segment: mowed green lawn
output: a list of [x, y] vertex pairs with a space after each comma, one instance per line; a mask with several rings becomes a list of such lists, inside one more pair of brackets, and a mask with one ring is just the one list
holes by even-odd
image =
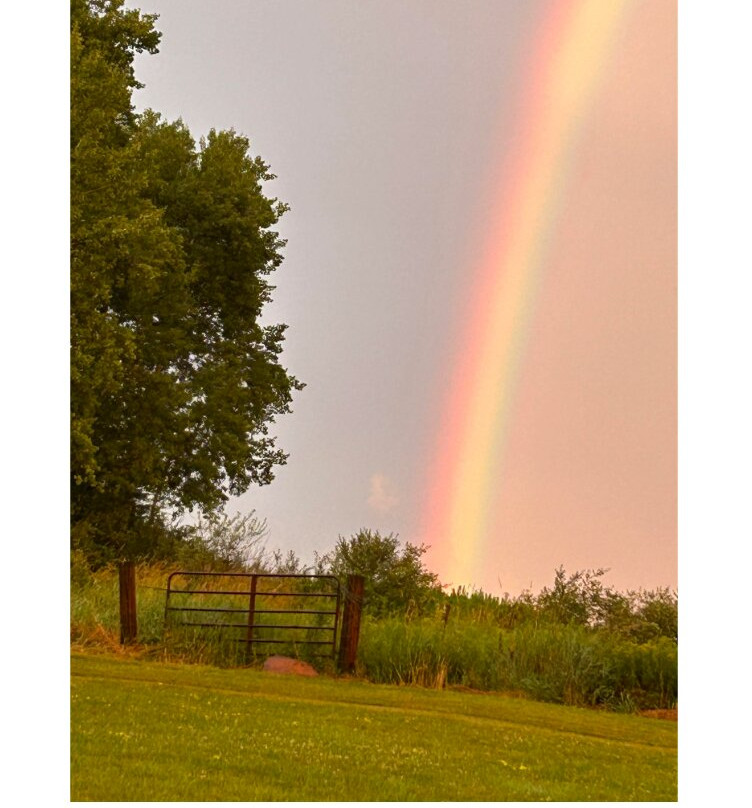
[[72, 726], [71, 799], [75, 801], [547, 801], [674, 801], [677, 797], [677, 726], [673, 722], [559, 706], [500, 696], [370, 684], [346, 679], [310, 679], [259, 672], [126, 660], [113, 657], [74, 655], [72, 659]]

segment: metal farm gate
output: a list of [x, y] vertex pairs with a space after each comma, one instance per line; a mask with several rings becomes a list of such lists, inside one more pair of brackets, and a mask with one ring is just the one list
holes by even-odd
[[335, 576], [313, 575], [177, 571], [168, 577], [165, 608], [165, 628], [180, 626], [228, 631], [235, 642], [245, 644], [248, 658], [253, 647], [277, 644], [297, 646], [320, 646], [323, 652], [317, 656], [335, 656], [341, 597], [339, 581]]

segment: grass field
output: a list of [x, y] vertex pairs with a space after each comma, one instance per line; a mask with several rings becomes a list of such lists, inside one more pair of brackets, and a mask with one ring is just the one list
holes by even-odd
[[677, 725], [672, 722], [534, 702], [496, 695], [371, 684], [357, 680], [280, 676], [261, 672], [130, 660], [110, 656], [73, 654], [71, 664], [72, 679], [71, 800], [80, 801], [674, 801], [677, 797]]

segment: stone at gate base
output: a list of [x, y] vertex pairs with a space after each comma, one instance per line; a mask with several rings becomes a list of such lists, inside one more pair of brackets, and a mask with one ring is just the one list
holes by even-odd
[[266, 659], [263, 666], [263, 671], [286, 674], [294, 674], [303, 676], [314, 677], [318, 675], [317, 671], [309, 664], [300, 660], [278, 655], [274, 655]]

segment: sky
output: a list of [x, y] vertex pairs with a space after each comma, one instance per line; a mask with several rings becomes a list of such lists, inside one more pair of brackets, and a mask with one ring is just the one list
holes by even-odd
[[160, 54], [138, 58], [136, 104], [185, 121], [196, 139], [211, 128], [241, 131], [278, 177], [264, 189], [292, 206], [278, 227], [288, 241], [267, 320], [289, 324], [282, 363], [307, 385], [273, 429], [289, 459], [270, 486], [252, 489], [228, 504], [228, 513], [254, 511], [268, 522], [268, 546], [294, 550], [305, 562], [362, 528], [397, 533], [402, 540], [430, 545], [425, 561], [446, 585], [468, 585], [497, 595], [550, 586], [555, 569], [610, 569], [605, 580], [620, 589], [677, 585], [677, 22], [674, 2], [533, 0], [418, 1], [271, 0], [145, 0], [129, 4], [159, 15]]
[[[748, 610], [749, 538], [752, 535], [748, 458], [752, 455], [752, 387], [748, 372], [752, 319], [749, 316], [752, 241], [749, 239], [749, 187], [752, 182], [752, 118], [742, 102], [748, 96], [750, 11], [749, 3], [682, 3], [679, 20], [679, 573], [682, 654], [679, 656], [683, 694], [680, 748], [682, 802], [699, 805], [735, 803], [747, 787], [747, 747], [735, 741], [749, 711], [743, 699], [732, 710], [718, 710], [718, 654], [708, 653], [709, 636], [714, 647], [723, 649], [725, 669], [744, 669], [749, 655], [739, 636]], [[6, 347], [3, 357], [7, 396], [1, 401], [7, 433], [4, 435], [7, 568], [28, 569], [30, 540], [34, 548], [42, 548], [34, 579], [42, 584], [47, 597], [30, 598], [24, 577], [10, 576], [9, 602], [24, 603], [24, 614], [49, 627], [44, 643], [28, 644], [28, 621], [9, 621], [6, 627], [6, 646], [24, 648], [24, 666], [7, 666], [6, 679], [16, 697], [8, 702], [5, 723], [12, 728], [16, 750], [4, 791], [27, 798], [30, 781], [53, 801], [69, 792], [68, 676], [49, 674], [65, 670], [69, 654], [67, 609], [48, 606], [68, 601], [68, 273], [64, 271], [70, 246], [67, 228], [69, 152], [67, 51], [68, 9], [64, 3], [48, 2], [41, 15], [38, 5], [10, 4], [6, 9], [5, 26], [12, 31], [34, 31], [33, 59], [27, 36], [10, 37], [0, 56], [11, 79], [5, 86], [6, 109], [14, 110], [13, 123], [0, 131], [5, 153], [11, 155], [4, 168], [5, 195], [14, 203], [5, 207], [4, 251], [8, 270], [3, 275], [6, 305], [0, 324]], [[356, 513], [337, 519], [338, 509], [321, 529], [311, 529], [322, 510], [302, 501], [309, 487], [320, 492], [315, 475], [305, 480], [312, 453], [319, 452], [322, 471], [330, 456], [320, 448], [333, 429], [314, 419], [325, 410], [321, 385], [331, 378], [347, 389], [346, 369], [350, 386], [360, 364], [352, 359], [342, 368], [344, 352], [334, 354], [338, 345], [331, 335], [327, 343], [308, 347], [322, 316], [306, 305], [328, 273], [340, 268], [323, 316], [342, 322], [355, 284], [354, 274], [367, 256], [342, 270], [337, 247], [346, 245], [353, 212], [347, 204], [331, 213], [335, 197], [333, 187], [348, 141], [346, 112], [356, 111], [355, 72], [352, 91], [336, 115], [343, 115], [339, 140], [326, 145], [335, 121], [319, 118], [315, 105], [332, 104], [329, 88], [336, 79], [332, 64], [316, 73], [308, 71], [335, 57], [332, 40], [322, 37], [324, 24], [353, 35], [342, 15], [355, 13], [347, 4], [219, 2], [150, 3], [150, 9], [162, 13], [163, 53], [139, 62], [140, 77], [150, 84], [140, 95], [171, 117], [182, 115], [196, 134], [211, 127], [233, 126], [252, 137], [254, 146], [277, 170], [277, 194], [296, 206], [287, 216], [288, 258], [278, 273], [277, 313], [291, 324], [285, 355], [287, 363], [310, 384], [296, 399], [295, 412], [278, 425], [281, 442], [292, 452], [289, 464], [269, 488], [246, 496], [263, 497], [273, 539], [301, 549], [326, 548], [361, 519], [369, 524], [375, 515], [367, 509], [370, 468], [359, 483]], [[483, 231], [483, 192], [492, 194], [483, 161], [503, 160], [506, 143], [502, 121], [513, 124], [525, 91], [512, 64], [531, 52], [526, 38], [551, 5], [531, 1], [486, 6], [464, 0], [458, 23], [444, 27], [447, 42], [467, 29], [475, 39], [468, 53], [457, 44], [452, 52], [453, 84], [444, 84], [444, 93], [454, 88], [453, 108], [441, 107], [440, 122], [428, 143], [434, 149], [438, 137], [451, 138], [450, 148], [461, 145], [461, 134], [475, 136], [462, 152], [451, 153], [432, 189], [435, 195], [422, 193], [422, 204], [444, 205], [447, 212], [430, 234], [447, 252], [453, 243], [458, 262], [452, 283], [437, 271], [420, 299], [422, 318], [412, 332], [413, 343], [400, 347], [394, 358], [411, 362], [402, 383], [421, 361], [440, 374], [444, 361], [439, 352], [460, 332], [460, 298], [473, 271], [472, 262], [465, 264], [468, 243], [472, 247], [473, 234]], [[580, 565], [569, 535], [562, 531], [554, 544], [538, 528], [564, 518], [544, 492], [537, 499], [536, 488], [547, 478], [537, 474], [529, 483], [518, 468], [524, 443], [535, 438], [543, 444], [553, 432], [574, 444], [577, 439], [556, 428], [570, 415], [563, 406], [547, 408], [547, 420], [532, 419], [527, 430], [510, 426], [509, 434], [519, 432], [514, 465], [506, 458], [506, 484], [528, 485], [537, 518], [524, 524], [532, 552], [489, 555], [489, 587], [501, 566], [506, 588], [514, 592], [513, 580], [550, 584], [553, 565]], [[671, 31], [653, 17], [674, 5], [660, 1], [633, 6], [630, 25], [624, 24], [620, 42], [632, 42], [628, 51], [619, 50], [620, 68], [610, 67], [609, 82], [621, 75], [629, 90], [627, 97], [601, 92], [596, 100], [623, 107], [610, 111], [631, 122], [627, 131], [643, 153], [661, 140], [648, 123], [661, 107], [659, 87], [670, 84], [655, 56], [656, 41], [670, 40]], [[585, 321], [586, 306], [557, 308], [554, 289], [549, 290], [549, 307], [558, 310], [560, 349], [549, 346], [548, 364], [533, 370], [536, 360], [529, 349], [524, 357], [527, 376], [535, 374], [551, 385], [576, 364], [581, 378], [605, 351], [630, 350], [618, 341], [607, 341], [604, 327], [587, 342], [588, 350], [573, 354], [574, 327]], [[640, 564], [632, 569], [622, 555], [607, 578], [629, 587], [656, 580], [669, 582], [670, 572], [655, 557], [650, 543], [620, 533], [615, 541]], [[236, 50], [237, 13], [225, 42], [216, 42], [224, 10], [243, 5], [262, 15], [266, 30], [246, 21], [241, 34], [267, 60], [251, 58], [250, 50], [221, 82], [219, 72]], [[597, 185], [583, 192], [587, 171], [594, 182], [595, 161], [611, 145], [602, 141], [596, 153], [580, 148], [579, 190], [568, 191], [570, 214], [597, 194]], [[385, 173], [391, 162], [379, 163], [383, 182], [390, 178], [399, 192], [390, 200], [373, 195], [377, 177], [366, 187], [371, 196], [350, 186], [360, 212], [375, 216], [376, 201], [388, 212], [407, 193], [400, 182]], [[393, 245], [401, 219], [395, 211], [377, 249], [382, 259], [399, 257], [412, 243]], [[544, 466], [550, 475], [549, 490], [559, 484], [564, 491], [576, 481], [564, 478], [560, 465], [547, 466], [528, 444], [525, 458], [531, 469]], [[651, 186], [626, 149], [616, 174], [640, 185], [647, 200]], [[607, 533], [584, 547], [585, 566], [609, 563]], [[436, 445], [430, 430], [438, 417], [428, 394], [416, 406], [424, 413], [422, 448]], [[314, 169], [306, 155], [330, 154], [330, 161], [320, 167], [321, 187], [315, 200], [304, 192]], [[284, 115], [296, 114], [285, 106], [294, 92], [301, 116], [306, 111], [309, 127], [285, 129]], [[503, 69], [493, 61], [493, 77], [483, 86], [473, 64], [506, 55]], [[325, 349], [339, 358], [339, 372], [318, 381], [311, 370], [326, 369]], [[419, 516], [393, 524], [405, 539], [415, 540]], [[371, 15], [355, 43], [337, 45], [354, 58], [365, 31], [378, 35]], [[422, 180], [428, 182], [431, 153], [413, 144], [409, 157], [424, 160]], [[621, 221], [602, 197], [597, 223]], [[428, 334], [433, 315], [421, 307], [432, 305], [448, 320]], [[37, 705], [36, 715], [58, 717], [41, 731], [26, 705]], [[590, 386], [578, 385], [582, 401], [603, 387], [591, 377]], [[323, 263], [316, 243], [327, 231], [331, 246]], [[306, 42], [300, 28], [319, 22], [310, 32], [326, 49]], [[416, 47], [425, 40], [428, 23], [411, 28]], [[394, 14], [416, 8], [409, 0], [398, 5], [379, 4]], [[328, 400], [332, 406], [352, 391], [332, 387]], [[423, 214], [417, 205], [400, 213], [415, 228], [415, 218]], [[659, 302], [648, 294], [639, 300], [646, 316]], [[538, 307], [529, 329], [534, 333], [555, 323], [542, 323]], [[630, 374], [638, 374], [644, 355], [635, 348]], [[41, 757], [50, 762], [44, 779], [38, 779], [36, 761]], [[606, 121], [590, 118], [591, 143]], [[581, 527], [586, 534], [594, 530], [586, 510], [581, 511]], [[539, 289], [551, 287], [554, 272], [548, 265]], [[641, 512], [627, 496], [621, 506], [637, 517]], [[576, 230], [557, 244], [582, 244]], [[412, 196], [422, 191], [413, 178], [404, 185]], [[527, 394], [543, 412], [548, 398]], [[447, 80], [441, 65], [430, 65], [438, 80]], [[362, 317], [376, 318], [366, 300], [362, 305]], [[562, 460], [560, 448], [549, 444], [547, 453]], [[646, 247], [647, 232], [628, 249]], [[649, 453], [651, 466], [669, 454]], [[397, 144], [391, 143], [389, 161], [399, 158]], [[294, 61], [305, 55], [307, 64], [295, 72]], [[343, 492], [350, 488], [344, 475], [336, 481]], [[451, 191], [459, 196], [438, 193], [452, 179]], [[362, 328], [350, 337], [366, 344]], [[427, 471], [414, 487], [429, 486]], [[386, 284], [388, 260], [378, 267]], [[363, 430], [348, 437], [361, 446]], [[393, 81], [393, 94], [410, 88]], [[621, 463], [609, 466], [611, 476], [620, 473]], [[515, 11], [526, 14], [524, 22], [511, 16]], [[405, 493], [392, 493], [404, 507]], [[442, 250], [433, 249], [433, 259], [442, 259]], [[556, 286], [570, 288], [561, 275]], [[390, 32], [397, 38], [404, 21]], [[638, 380], [654, 396], [645, 377]], [[586, 217], [579, 229], [591, 231]], [[358, 15], [370, 6], [358, 2]], [[397, 105], [403, 96], [382, 102]], [[583, 496], [584, 505], [592, 504], [593, 496]], [[377, 109], [369, 123], [379, 124]], [[450, 8], [434, 2], [432, 10]], [[223, 97], [236, 92], [229, 105]], [[292, 507], [300, 499], [306, 508]]]

